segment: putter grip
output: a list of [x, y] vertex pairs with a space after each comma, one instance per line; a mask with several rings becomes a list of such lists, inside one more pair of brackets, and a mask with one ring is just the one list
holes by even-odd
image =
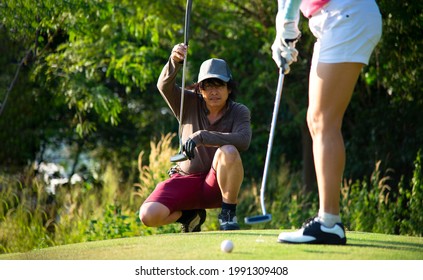
[[284, 74], [285, 72], [287, 63], [285, 58], [283, 57], [281, 57], [281, 60], [282, 64], [280, 70], [281, 70], [280, 73]]
[[190, 21], [190, 17], [192, 6], [192, 0], [187, 0], [186, 9], [185, 19], [184, 36], [184, 44], [187, 45], [188, 45], [189, 39], [189, 33]]

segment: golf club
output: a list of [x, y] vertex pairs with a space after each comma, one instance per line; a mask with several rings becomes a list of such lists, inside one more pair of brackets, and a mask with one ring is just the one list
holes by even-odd
[[264, 199], [265, 190], [268, 171], [273, 143], [275, 127], [282, 93], [282, 89], [284, 80], [284, 67], [279, 68], [279, 76], [277, 88], [276, 97], [274, 105], [273, 115], [271, 125], [271, 129], [268, 144], [266, 157], [263, 177], [260, 192], [260, 200], [262, 211], [262, 215], [259, 215], [245, 218], [245, 224], [254, 224], [266, 222], [270, 221], [272, 218], [271, 214], [268, 214], [266, 211]]
[[[184, 98], [185, 80], [185, 76], [187, 59], [187, 55], [186, 54], [183, 64], [182, 76], [181, 97], [180, 111], [179, 120], [179, 126], [178, 130], [179, 142], [179, 153], [171, 157], [170, 161], [173, 162], [178, 162], [187, 160], [189, 158], [183, 153], [182, 132], [183, 111], [184, 107]], [[189, 36], [190, 16], [192, 4], [192, 0], [187, 0], [185, 17], [184, 36], [184, 43], [187, 47], [188, 46]]]

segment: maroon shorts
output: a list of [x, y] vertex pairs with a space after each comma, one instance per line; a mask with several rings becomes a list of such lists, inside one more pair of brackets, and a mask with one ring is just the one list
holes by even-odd
[[209, 173], [203, 174], [181, 175], [177, 173], [165, 181], [159, 183], [154, 190], [144, 202], [158, 202], [168, 207], [171, 213], [178, 210], [205, 209], [220, 208], [222, 201], [221, 191], [217, 181], [216, 172], [212, 167]]

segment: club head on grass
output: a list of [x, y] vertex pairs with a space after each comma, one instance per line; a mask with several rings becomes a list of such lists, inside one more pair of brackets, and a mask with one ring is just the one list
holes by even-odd
[[173, 156], [172, 156], [170, 160], [172, 162], [179, 162], [187, 160], [188, 158], [185, 154], [181, 153], [178, 154]]
[[259, 215], [250, 217], [246, 217], [244, 220], [246, 224], [255, 224], [262, 223], [266, 222], [271, 221], [272, 218], [271, 214], [267, 214], [263, 215]]

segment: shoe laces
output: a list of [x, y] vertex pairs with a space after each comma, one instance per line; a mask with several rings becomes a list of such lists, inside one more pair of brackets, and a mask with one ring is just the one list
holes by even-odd
[[306, 228], [308, 227], [315, 222], [318, 217], [317, 215], [309, 218], [303, 223], [302, 228]]
[[220, 215], [220, 220], [222, 220], [222, 222], [236, 223], [237, 221], [236, 217], [236, 213], [234, 211], [228, 210], [225, 209], [224, 211], [223, 209]]

